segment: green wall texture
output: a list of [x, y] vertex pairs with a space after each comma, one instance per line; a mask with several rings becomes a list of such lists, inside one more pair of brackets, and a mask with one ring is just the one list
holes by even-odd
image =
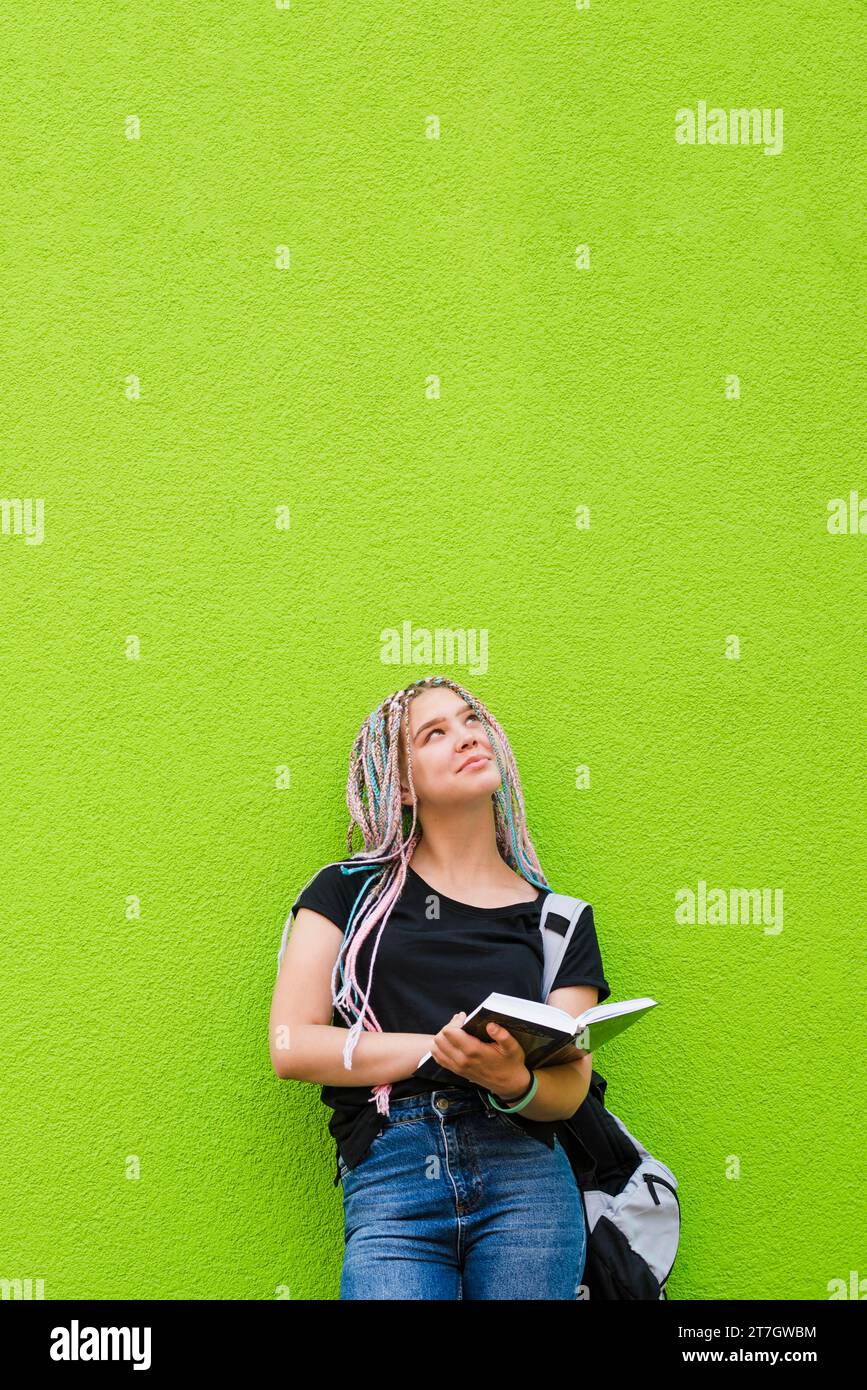
[[[867, 527], [862, 408], [864, 7], [861, 3], [592, 4], [243, 3], [80, 4], [5, 16], [1, 594], [3, 1187], [0, 1276], [51, 1298], [336, 1299], [342, 1253], [342, 1204], [317, 1086], [277, 1080], [269, 1064], [268, 1015], [282, 928], [298, 887], [344, 852], [349, 748], [363, 719], [387, 694], [432, 671], [462, 680], [505, 725], [521, 772], [531, 834], [552, 887], [591, 900], [613, 998], [652, 994], [661, 1008], [597, 1059], [611, 1107], [679, 1177], [684, 1224], [672, 1299], [822, 1299], [867, 1288], [864, 1205], [864, 588]], [[687, 920], [677, 904], [702, 883], [727, 901], [757, 889], [747, 920]], [[390, 649], [388, 633], [456, 632], [456, 647]], [[741, 107], [767, 114], [755, 142], [735, 141]]]

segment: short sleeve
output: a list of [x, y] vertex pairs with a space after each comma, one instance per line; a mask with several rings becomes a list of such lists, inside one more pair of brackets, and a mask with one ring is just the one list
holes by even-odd
[[291, 915], [295, 915], [302, 908], [308, 908], [328, 917], [339, 929], [344, 930], [360, 887], [360, 874], [342, 874], [340, 862], [321, 868], [298, 894], [291, 908]]
[[370, 868], [354, 866], [352, 872], [344, 873], [340, 865], [349, 861], [340, 861], [325, 866], [314, 875], [296, 896], [285, 924], [278, 956], [278, 972], [285, 952], [290, 924], [295, 914], [302, 908], [308, 908], [326, 917], [344, 932], [357, 897], [363, 894], [363, 887], [381, 871], [374, 866]]
[[610, 997], [611, 991], [604, 975], [603, 963], [596, 934], [592, 905], [588, 904], [583, 910], [573, 931], [572, 936], [549, 993], [556, 989], [579, 985], [595, 986], [598, 990], [598, 1004]]

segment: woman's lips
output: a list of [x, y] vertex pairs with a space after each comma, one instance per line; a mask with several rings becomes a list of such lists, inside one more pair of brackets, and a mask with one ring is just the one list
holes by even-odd
[[485, 756], [479, 755], [467, 761], [459, 770], [462, 772], [468, 770], [484, 765], [488, 760]]

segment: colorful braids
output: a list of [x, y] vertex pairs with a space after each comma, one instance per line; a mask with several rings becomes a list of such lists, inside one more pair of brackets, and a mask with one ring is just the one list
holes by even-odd
[[[486, 729], [500, 771], [501, 785], [494, 794], [496, 843], [502, 859], [538, 888], [549, 888], [528, 832], [520, 780], [508, 738], [485, 706], [458, 683], [446, 677], [426, 677], [387, 698], [363, 723], [351, 751], [346, 797], [350, 820], [346, 838], [350, 863], [341, 864], [341, 872], [359, 876], [360, 885], [331, 978], [333, 1007], [350, 1026], [343, 1054], [345, 1068], [351, 1069], [353, 1052], [362, 1030], [383, 1032], [369, 1001], [379, 942], [393, 908], [403, 891], [409, 862], [423, 832], [416, 828], [416, 806], [408, 712], [412, 699], [426, 687], [446, 686], [468, 702]], [[375, 929], [376, 934], [365, 988], [362, 993], [356, 973], [360, 948]], [[411, 808], [402, 805], [400, 783], [400, 724], [404, 729]], [[390, 1083], [372, 1088], [378, 1113], [389, 1114]], [[353, 853], [354, 828], [358, 827], [365, 847]]]

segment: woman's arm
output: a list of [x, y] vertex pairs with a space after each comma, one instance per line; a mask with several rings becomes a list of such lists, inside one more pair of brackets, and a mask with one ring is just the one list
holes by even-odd
[[[568, 1118], [584, 1103], [590, 1087], [592, 1067], [592, 1053], [574, 1061], [536, 1070], [537, 1089], [532, 1101], [518, 1113], [531, 1120], [546, 1121]], [[550, 992], [545, 1003], [565, 1010], [573, 1018], [598, 1003], [598, 989], [590, 986], [570, 986]], [[524, 1085], [509, 1092], [515, 1099], [529, 1087], [529, 1070], [524, 1068]], [[506, 1105], [509, 1101], [498, 1094], [497, 1099]]]
[[[589, 1091], [592, 1067], [592, 1054], [587, 1054], [582, 1058], [573, 1062], [535, 1069], [537, 1089], [532, 1101], [517, 1113], [530, 1120], [549, 1121], [570, 1118], [583, 1103]], [[525, 1068], [524, 1086], [513, 1093], [515, 1099], [529, 1087], [529, 1071]], [[508, 1098], [496, 1095], [502, 1105], [508, 1105]]]
[[404, 1079], [413, 1075], [422, 1056], [431, 1048], [432, 1034], [361, 1032], [354, 1050], [351, 1069], [344, 1068], [343, 1057], [347, 1028], [332, 1025], [331, 975], [344, 937], [340, 929], [325, 916], [303, 907], [296, 915], [273, 992], [269, 1026], [270, 1060], [279, 1078], [308, 1081], [321, 1085], [371, 1087]]
[[362, 1031], [353, 1052], [351, 1069], [347, 1070], [342, 1060], [348, 1028], [327, 1024], [295, 1023], [286, 1027], [285, 1047], [276, 1048], [272, 1033], [271, 1054], [274, 1070], [280, 1078], [307, 1081], [322, 1085], [342, 1087], [370, 1087], [395, 1082], [412, 1076], [425, 1052], [429, 1050], [433, 1035]]

